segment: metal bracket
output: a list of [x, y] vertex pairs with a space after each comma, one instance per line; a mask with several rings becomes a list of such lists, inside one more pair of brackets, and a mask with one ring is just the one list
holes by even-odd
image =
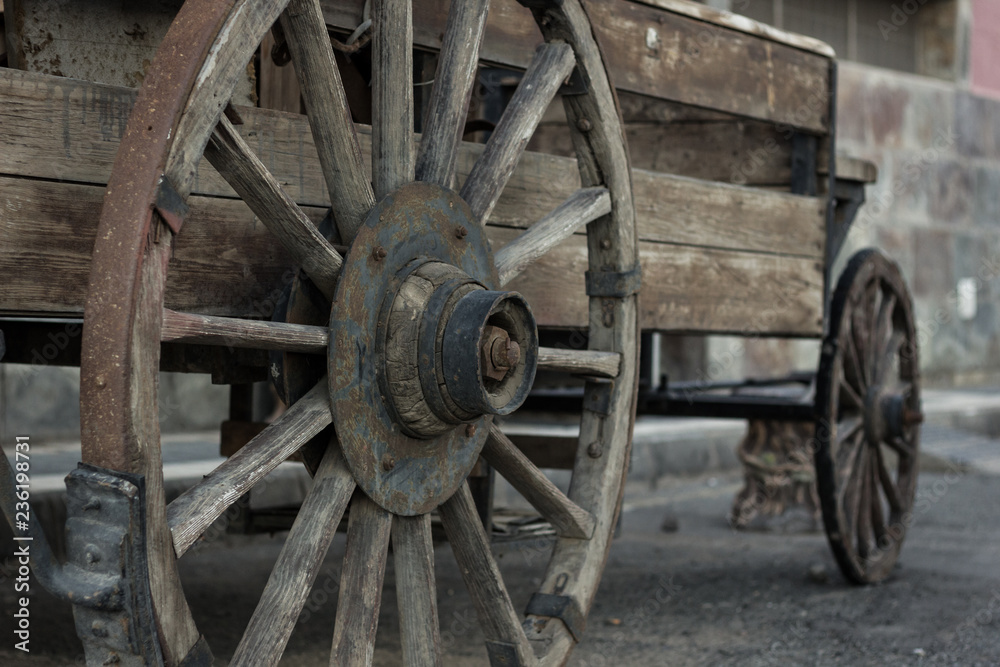
[[818, 191], [817, 168], [818, 138], [814, 135], [799, 132], [795, 132], [792, 136], [791, 157], [791, 193], [806, 196], [816, 196]]
[[601, 271], [587, 271], [585, 275], [587, 295], [595, 297], [604, 297], [623, 298], [638, 293], [641, 287], [641, 266], [637, 264], [633, 269], [623, 272]]
[[585, 385], [583, 408], [603, 416], [608, 416], [611, 412], [611, 405], [614, 386], [614, 381], [609, 379], [601, 378], [587, 378]]
[[572, 597], [561, 595], [538, 593], [534, 593], [528, 603], [525, 614], [554, 618], [558, 618], [564, 623], [576, 642], [580, 641], [585, 630], [586, 620], [576, 600]]
[[485, 640], [486, 647], [491, 667], [523, 667], [524, 663], [518, 658], [518, 646], [512, 643], [489, 640]]
[[123, 666], [162, 665], [163, 661], [152, 606], [146, 557], [145, 510], [145, 489], [143, 477], [82, 464], [67, 476], [67, 549], [71, 566], [95, 574], [119, 578], [123, 604], [115, 609], [99, 609], [78, 604], [73, 608], [77, 632], [83, 644], [88, 664], [113, 664]]
[[178, 234], [189, 211], [188, 207], [183, 198], [170, 181], [166, 175], [161, 175], [156, 192], [155, 209], [174, 234]]

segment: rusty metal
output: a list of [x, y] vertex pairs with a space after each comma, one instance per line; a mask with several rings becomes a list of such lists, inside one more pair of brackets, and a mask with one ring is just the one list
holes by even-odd
[[[496, 287], [497, 278], [489, 244], [480, 226], [474, 223], [470, 209], [455, 193], [431, 184], [415, 183], [401, 187], [374, 207], [355, 239], [345, 261], [330, 319], [331, 338], [328, 368], [332, 412], [338, 436], [348, 464], [360, 488], [379, 505], [395, 514], [414, 515], [428, 512], [453, 493], [472, 469], [489, 431], [490, 417], [479, 417], [471, 423], [476, 429], [468, 436], [468, 426], [458, 425], [442, 435], [419, 440], [403, 433], [392, 417], [389, 391], [382, 384], [384, 331], [380, 326], [386, 316], [386, 309], [406, 275], [408, 266], [436, 260], [454, 266], [487, 288]], [[386, 250], [386, 257], [378, 262], [372, 261], [372, 250], [380, 245]], [[469, 233], [464, 241], [456, 238], [453, 229], [464, 225]], [[395, 462], [391, 470], [385, 470], [381, 463], [387, 455]]]

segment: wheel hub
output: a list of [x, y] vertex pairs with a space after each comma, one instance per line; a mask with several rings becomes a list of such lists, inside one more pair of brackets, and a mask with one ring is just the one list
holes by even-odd
[[527, 303], [517, 292], [496, 291], [497, 277], [488, 241], [463, 200], [454, 192], [427, 183], [413, 183], [396, 190], [376, 205], [356, 237], [346, 258], [331, 313], [328, 370], [331, 406], [342, 450], [359, 486], [379, 505], [395, 514], [412, 515], [428, 512], [453, 493], [469, 473], [484, 443], [492, 415], [509, 414], [523, 402], [534, 378], [538, 346], [535, 322]]

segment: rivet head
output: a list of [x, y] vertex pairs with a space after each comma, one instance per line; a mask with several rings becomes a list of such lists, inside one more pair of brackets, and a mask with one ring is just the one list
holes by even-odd
[[467, 424], [465, 431], [466, 437], [474, 437], [477, 431], [477, 428], [475, 424]]
[[577, 128], [582, 132], [589, 132], [593, 126], [589, 119], [585, 118], [580, 118], [577, 122]]
[[101, 554], [98, 548], [94, 545], [88, 545], [85, 549], [85, 559], [88, 564], [93, 564], [99, 562], [101, 559]]
[[455, 234], [458, 239], [463, 239], [467, 236], [468, 232], [467, 228], [464, 226], [460, 226], [456, 229]]
[[608, 239], [603, 239], [600, 244], [602, 249], [607, 250], [611, 249], [612, 244], [610, 240]]
[[372, 256], [375, 261], [380, 261], [387, 256], [387, 252], [383, 246], [376, 246], [372, 252]]
[[388, 454], [384, 454], [382, 458], [381, 463], [383, 470], [387, 471], [391, 471], [395, 466], [395, 462], [392, 456]]
[[107, 382], [105, 378], [104, 377], [99, 375], [96, 379], [96, 384], [99, 389], [103, 389], [107, 386]]
[[587, 449], [587, 452], [590, 457], [596, 459], [601, 457], [603, 453], [603, 446], [599, 441], [595, 441], [590, 444]]

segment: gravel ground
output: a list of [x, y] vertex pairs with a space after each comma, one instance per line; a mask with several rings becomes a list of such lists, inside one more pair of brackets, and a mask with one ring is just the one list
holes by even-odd
[[[822, 534], [790, 535], [733, 532], [724, 517], [740, 481], [735, 477], [676, 479], [655, 489], [633, 487], [627, 492], [622, 534], [614, 545], [584, 639], [569, 662], [576, 666], [687, 665], [962, 665], [1000, 666], [1000, 478], [976, 473], [924, 474], [914, 523], [895, 574], [882, 585], [863, 588], [848, 585], [838, 573]], [[201, 549], [182, 561], [183, 578], [200, 628], [209, 637], [219, 665], [225, 665], [253, 608], [282, 542], [280, 537], [236, 538]], [[10, 613], [14, 606], [13, 581], [0, 581], [0, 603], [5, 611], [0, 623], [0, 664], [49, 666], [83, 664], [69, 609], [42, 592], [32, 598], [31, 656], [13, 650]], [[446, 545], [436, 552], [446, 664], [466, 666], [487, 664], [473, 610]], [[327, 664], [343, 536], [339, 536], [332, 549], [282, 664], [309, 667]], [[503, 548], [498, 554], [516, 608], [522, 609], [548, 559], [545, 542]], [[377, 665], [398, 664], [398, 626], [390, 558], [376, 657]], [[664, 533], [665, 518], [678, 529]]]

